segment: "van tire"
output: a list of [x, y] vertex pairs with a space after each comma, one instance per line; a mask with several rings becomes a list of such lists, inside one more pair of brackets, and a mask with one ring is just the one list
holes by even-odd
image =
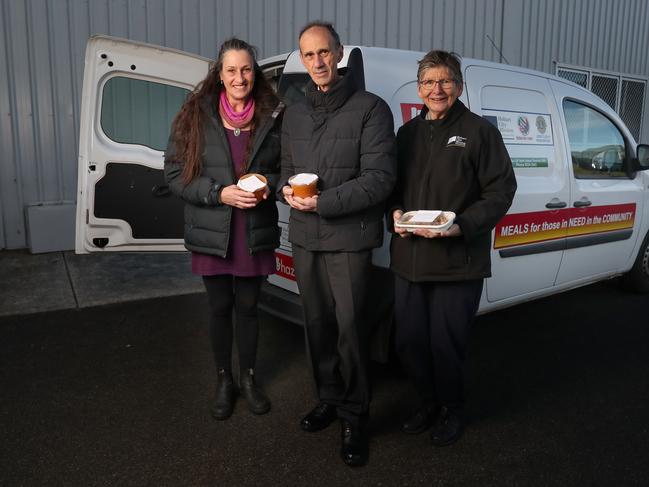
[[622, 281], [624, 288], [630, 291], [638, 293], [649, 293], [649, 232], [645, 237], [639, 252], [633, 266], [630, 271], [623, 276]]

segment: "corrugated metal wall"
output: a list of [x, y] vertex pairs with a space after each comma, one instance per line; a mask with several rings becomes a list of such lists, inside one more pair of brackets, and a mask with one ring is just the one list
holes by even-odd
[[505, 2], [505, 19], [503, 37], [503, 52], [510, 63], [548, 72], [555, 73], [554, 63], [578, 65], [596, 69], [649, 76], [649, 57], [645, 49], [649, 44], [649, 2], [645, 0], [510, 0]]
[[[85, 44], [91, 34], [106, 34], [172, 47], [213, 58], [220, 41], [235, 34], [259, 47], [261, 58], [294, 49], [298, 29], [310, 19], [333, 20], [345, 43], [423, 50], [434, 47], [454, 50], [465, 56], [512, 63], [554, 73], [554, 62], [558, 62], [649, 77], [649, 59], [643, 46], [649, 45], [649, 12], [647, 0], [221, 0], [0, 0], [0, 67], [0, 230], [0, 248], [26, 247], [25, 206], [75, 203], [79, 112]], [[647, 126], [645, 122], [645, 139], [649, 139]]]

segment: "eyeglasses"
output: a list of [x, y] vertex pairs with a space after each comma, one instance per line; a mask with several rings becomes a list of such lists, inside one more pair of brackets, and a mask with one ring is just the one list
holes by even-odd
[[437, 80], [428, 79], [424, 80], [421, 80], [417, 83], [424, 89], [428, 91], [432, 90], [435, 86], [435, 85], [439, 84], [442, 89], [448, 89], [452, 87], [455, 83], [455, 79], [443, 79]]

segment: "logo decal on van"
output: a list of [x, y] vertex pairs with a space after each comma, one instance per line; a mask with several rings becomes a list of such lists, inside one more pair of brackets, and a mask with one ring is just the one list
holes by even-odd
[[498, 249], [564, 238], [568, 238], [627, 229], [632, 229], [634, 224], [636, 207], [635, 203], [579, 208], [569, 208], [557, 210], [512, 214], [506, 215], [498, 224], [495, 230], [494, 249]]
[[530, 126], [528, 119], [524, 116], [519, 116], [517, 121], [518, 127], [522, 135], [527, 136], [529, 132]]
[[[552, 129], [551, 114], [523, 112], [490, 108], [482, 108], [482, 116], [498, 128], [506, 145], [554, 145]], [[531, 119], [534, 123], [530, 123]]]
[[279, 252], [275, 252], [276, 266], [276, 274], [286, 279], [294, 281], [296, 280], [295, 275], [295, 270], [293, 264], [293, 260], [292, 256], [284, 254]]

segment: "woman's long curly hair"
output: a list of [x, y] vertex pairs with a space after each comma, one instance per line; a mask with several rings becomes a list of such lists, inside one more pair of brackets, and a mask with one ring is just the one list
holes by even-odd
[[175, 147], [174, 159], [183, 165], [182, 173], [182, 180], [185, 185], [201, 174], [201, 160], [204, 144], [204, 130], [205, 120], [209, 115], [201, 108], [205, 101], [218, 113], [218, 105], [221, 92], [224, 88], [220, 81], [220, 74], [225, 53], [231, 50], [243, 50], [249, 54], [254, 64], [254, 80], [251, 95], [255, 101], [255, 111], [252, 122], [252, 128], [246, 153], [249, 153], [255, 130], [261, 120], [271, 112], [277, 105], [279, 101], [256, 61], [256, 49], [244, 41], [236, 38], [232, 38], [227, 40], [221, 45], [217, 60], [210, 68], [208, 74], [189, 95], [174, 119], [171, 129]]

